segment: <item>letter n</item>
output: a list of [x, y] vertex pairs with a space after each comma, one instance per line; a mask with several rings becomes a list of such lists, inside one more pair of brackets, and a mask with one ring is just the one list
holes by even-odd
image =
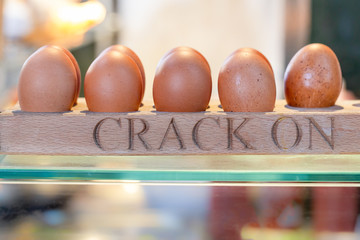
[[324, 131], [320, 126], [312, 117], [308, 117], [307, 119], [309, 120], [309, 143], [309, 149], [312, 149], [312, 144], [313, 140], [312, 138], [313, 130], [312, 132], [313, 127], [317, 130], [325, 141], [331, 148], [333, 151], [334, 149], [334, 144], [335, 146], [334, 137], [334, 132], [333, 134], [334, 126], [335, 117], [330, 117], [331, 123], [331, 130], [330, 137], [327, 135], [326, 135]]

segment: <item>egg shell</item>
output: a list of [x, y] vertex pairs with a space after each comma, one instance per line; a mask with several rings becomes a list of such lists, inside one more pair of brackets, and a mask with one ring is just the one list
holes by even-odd
[[286, 69], [284, 80], [285, 86], [285, 95], [288, 105], [295, 107], [312, 108], [316, 108], [329, 107], [334, 105], [340, 93], [342, 85], [342, 76], [340, 64], [334, 52], [327, 46], [323, 44], [315, 43], [313, 44], [309, 44], [298, 51], [291, 60]]
[[77, 104], [77, 100], [79, 96], [81, 85], [81, 72], [77, 61], [70, 51], [65, 48], [58, 46], [51, 46], [53, 47], [61, 49], [70, 59], [72, 62], [76, 71], [77, 78], [76, 83], [76, 92], [74, 98], [74, 104], [72, 105], [76, 105]]
[[62, 49], [52, 46], [44, 46], [35, 52], [25, 61], [20, 74], [18, 88], [18, 92], [20, 108], [24, 111], [33, 112], [58, 112], [69, 111], [73, 105], [77, 86], [77, 73], [73, 63], [67, 54]]
[[160, 61], [159, 65], [161, 62], [162, 61], [167, 58], [167, 56], [175, 52], [180, 51], [189, 51], [193, 53], [195, 52], [197, 54], [201, 57], [206, 64], [210, 72], [211, 72], [210, 66], [208, 62], [204, 56], [198, 51], [197, 50], [190, 47], [184, 46], [178, 46], [180, 47], [176, 47], [170, 50], [166, 53], [164, 55]]
[[198, 52], [186, 47], [182, 47], [182, 49], [174, 50], [166, 54], [160, 61], [157, 67], [154, 80], [153, 89], [153, 97], [156, 110], [170, 112], [194, 112], [205, 111], [210, 101], [212, 85], [210, 68], [205, 58]]
[[238, 52], [247, 52], [259, 55], [260, 56], [265, 60], [271, 69], [272, 73], [273, 71], [273, 69], [270, 62], [269, 61], [261, 52], [255, 49], [251, 48], [241, 48], [237, 50], [232, 53], [231, 55], [236, 54]]
[[126, 54], [118, 51], [107, 51], [94, 60], [90, 66], [85, 76], [84, 85], [84, 92], [87, 105], [90, 111], [97, 112], [124, 112], [137, 111], [141, 103], [142, 81], [141, 73], [137, 65], [133, 59]]
[[143, 95], [144, 97], [146, 79], [145, 74], [144, 68], [142, 63], [140, 59], [136, 53], [131, 49], [123, 45], [112, 45], [104, 50], [101, 54], [105, 53], [108, 51], [119, 51], [126, 54], [134, 60], [138, 67], [141, 73], [142, 81], [142, 89], [141, 102], [143, 99]]
[[219, 97], [223, 110], [227, 112], [269, 112], [274, 110], [276, 98], [276, 90], [274, 74], [270, 63], [263, 54], [254, 49], [248, 48], [243, 48], [235, 51], [226, 59], [219, 72], [218, 85], [218, 89]]

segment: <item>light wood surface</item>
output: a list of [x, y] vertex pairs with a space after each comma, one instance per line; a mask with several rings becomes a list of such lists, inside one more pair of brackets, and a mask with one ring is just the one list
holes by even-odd
[[211, 104], [207, 111], [195, 113], [178, 113], [158, 112], [150, 105], [142, 106], [139, 112], [119, 113], [94, 113], [87, 110], [84, 99], [79, 99], [78, 104], [72, 111], [60, 113], [35, 113], [23, 112], [17, 107], [0, 113], [0, 150], [2, 154], [36, 154], [59, 155], [171, 155], [194, 154], [360, 154], [360, 101], [351, 101], [339, 102], [336, 106], [322, 109], [304, 109], [287, 107], [285, 101], [278, 100], [274, 112], [258, 113], [227, 113], [218, 107], [218, 103]]

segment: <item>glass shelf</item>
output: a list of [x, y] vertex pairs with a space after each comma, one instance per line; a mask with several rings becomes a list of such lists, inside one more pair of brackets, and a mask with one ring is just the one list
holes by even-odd
[[226, 155], [192, 156], [63, 156], [3, 155], [0, 159], [0, 177], [3, 181], [16, 180], [49, 180], [84, 181], [90, 180], [99, 181], [105, 180], [112, 181], [135, 180], [145, 182], [155, 182], [159, 181], [174, 182], [182, 181], [193, 182], [278, 182], [282, 183], [289, 182], [340, 182], [353, 183], [360, 182], [360, 155], [354, 155]]

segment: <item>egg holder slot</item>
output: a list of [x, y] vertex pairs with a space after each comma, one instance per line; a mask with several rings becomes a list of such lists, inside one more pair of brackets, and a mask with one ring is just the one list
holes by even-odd
[[330, 108], [314, 109], [295, 108], [287, 106], [285, 100], [277, 100], [274, 112], [238, 113], [224, 112], [217, 103], [211, 104], [205, 112], [188, 113], [158, 112], [150, 105], [145, 104], [138, 112], [118, 113], [97, 113], [88, 111], [84, 99], [79, 99], [78, 104], [70, 112], [54, 113], [33, 113], [21, 111], [18, 105], [0, 113], [0, 153], [5, 154], [35, 154], [58, 155], [171, 155], [194, 154], [360, 154], [360, 101], [343, 101]]

